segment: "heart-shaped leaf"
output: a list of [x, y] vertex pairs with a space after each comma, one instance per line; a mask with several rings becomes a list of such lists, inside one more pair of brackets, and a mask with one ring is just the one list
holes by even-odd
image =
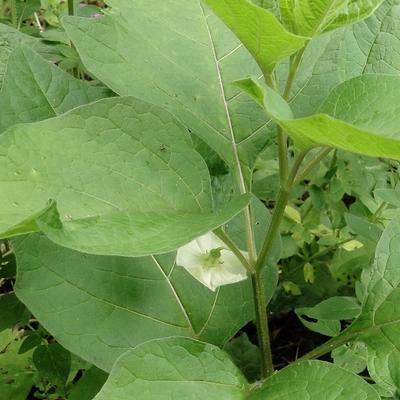
[[223, 23], [198, 0], [187, 0], [183, 2], [151, 0], [144, 1], [132, 0], [107, 0], [113, 11], [100, 18], [64, 18], [63, 23], [67, 33], [77, 49], [83, 62], [89, 71], [118, 94], [134, 96], [167, 109], [191, 132], [208, 144], [220, 157], [231, 165], [235, 164], [231, 145], [236, 142], [242, 163], [251, 166], [260, 151], [268, 142], [267, 127], [268, 118], [248, 99], [229, 83], [250, 74], [261, 77], [262, 73], [249, 53]]
[[[106, 99], [74, 110], [62, 116], [33, 124], [18, 125], [4, 133], [0, 139], [0, 167], [2, 171], [0, 198], [2, 206], [0, 213], [0, 238], [41, 230], [59, 244], [89, 253], [137, 256], [166, 252], [173, 250], [194, 238], [225, 223], [240, 211], [250, 200], [249, 196], [238, 197], [219, 211], [213, 212], [209, 173], [205, 162], [193, 148], [189, 137], [182, 127], [171, 115], [157, 107], [132, 98]], [[48, 199], [56, 199], [58, 211], [53, 204], [46, 208]]]
[[75, 107], [109, 96], [110, 91], [100, 86], [94, 86], [74, 78], [54, 65], [48, 62], [31, 49], [21, 46], [10, 54], [0, 96], [1, 117], [0, 122], [0, 132], [17, 123], [39, 121], [59, 115]]
[[318, 361], [305, 362], [285, 368], [264, 382], [261, 388], [255, 387], [251, 388], [242, 374], [223, 351], [211, 345], [189, 339], [179, 338], [167, 338], [169, 339], [151, 341], [143, 344], [128, 352], [117, 361], [112, 370], [109, 379], [94, 400], [143, 398], [143, 400], [152, 399], [197, 400], [208, 399], [241, 400], [245, 399], [258, 400], [279, 400], [283, 399], [298, 400], [379, 400], [379, 396], [375, 390], [360, 377], [332, 364]]
[[[141, 258], [108, 257], [87, 255], [57, 246], [42, 235], [36, 234], [13, 241], [18, 263], [18, 272], [16, 288], [17, 295], [28, 307], [45, 328], [66, 348], [108, 371], [116, 359], [128, 349], [151, 339], [173, 336], [186, 336], [196, 338], [222, 346], [242, 327], [255, 316], [250, 279], [234, 285], [223, 286], [214, 293], [195, 280], [182, 268], [175, 265], [175, 254]], [[265, 282], [270, 294], [276, 285], [275, 268], [266, 268]]]

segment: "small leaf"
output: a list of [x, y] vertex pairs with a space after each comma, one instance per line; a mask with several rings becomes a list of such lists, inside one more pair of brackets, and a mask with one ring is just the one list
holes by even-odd
[[358, 342], [351, 345], [344, 345], [333, 350], [331, 354], [335, 364], [339, 366], [357, 374], [361, 373], [366, 369], [367, 365], [366, 361], [367, 355], [367, 349], [364, 343]]
[[4, 330], [8, 328], [12, 328], [19, 322], [25, 319], [27, 314], [27, 310], [25, 306], [18, 299], [14, 294], [5, 294], [0, 296], [0, 331]]
[[302, 224], [301, 223], [302, 220], [300, 212], [294, 208], [290, 206], [286, 206], [285, 209], [285, 216], [293, 221], [298, 224]]
[[83, 377], [80, 378], [78, 382], [73, 385], [70, 391], [68, 396], [68, 400], [91, 400], [95, 397], [102, 387], [106, 381], [108, 376], [105, 372], [95, 367], [92, 367], [83, 373]]
[[351, 240], [341, 245], [341, 247], [345, 250], [350, 252], [358, 249], [363, 247], [365, 245], [357, 240]]
[[304, 325], [308, 328], [312, 330], [327, 336], [337, 336], [340, 332], [341, 327], [340, 320], [348, 320], [357, 317], [360, 313], [360, 306], [355, 298], [349, 297], [340, 297], [336, 296], [323, 301], [313, 307], [304, 307], [295, 309], [296, 314]]
[[282, 286], [286, 293], [290, 294], [291, 295], [297, 296], [301, 295], [301, 290], [299, 286], [293, 282], [289, 281], [284, 281], [283, 283], [282, 281]]
[[236, 35], [257, 61], [261, 69], [265, 75], [271, 74], [276, 65], [282, 60], [294, 53], [305, 45], [307, 38], [296, 36], [286, 31], [272, 13], [264, 9], [253, 4], [247, 0], [205, 0], [206, 3]]
[[233, 339], [224, 346], [224, 350], [228, 353], [233, 361], [239, 368], [251, 383], [260, 378], [261, 364], [261, 355], [259, 347], [251, 343], [246, 333], [245, 333]]
[[312, 264], [308, 263], [306, 263], [303, 268], [304, 279], [306, 283], [314, 284], [315, 280], [315, 276], [314, 267]]
[[34, 364], [42, 378], [50, 382], [50, 383], [64, 387], [67, 381], [71, 366], [71, 357], [70, 353], [57, 343], [52, 343], [48, 345], [42, 345], [36, 348], [32, 356]]

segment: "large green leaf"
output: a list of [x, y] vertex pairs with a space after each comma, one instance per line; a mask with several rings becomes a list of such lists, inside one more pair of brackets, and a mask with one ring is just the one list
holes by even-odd
[[67, 32], [77, 49], [83, 62], [90, 72], [120, 95], [131, 95], [166, 108], [185, 125], [188, 130], [202, 139], [226, 161], [233, 165], [232, 141], [237, 143], [242, 162], [250, 166], [268, 139], [266, 132], [267, 118], [261, 111], [229, 83], [249, 75], [263, 76], [261, 71], [249, 53], [216, 16], [203, 7], [199, 0], [178, 1], [174, 0], [150, 0], [146, 1], [130, 0], [109, 0], [113, 11], [102, 18], [64, 18], [63, 23]]
[[21, 45], [25, 45], [38, 52], [47, 58], [51, 59], [55, 58], [56, 46], [49, 46], [45, 44], [39, 39], [22, 33], [8, 25], [0, 23], [0, 89], [2, 85], [4, 75], [7, 69], [8, 60], [10, 55], [14, 49]]
[[290, 366], [280, 371], [266, 381], [260, 391], [250, 398], [254, 400], [338, 400], [379, 400], [380, 397], [373, 387], [356, 375], [346, 370], [326, 362], [314, 361], [308, 361]]
[[[194, 238], [225, 223], [240, 211], [249, 200], [248, 196], [239, 197], [217, 212], [213, 212], [210, 179], [205, 162], [193, 148], [189, 137], [182, 127], [171, 115], [157, 107], [132, 98], [105, 99], [73, 110], [59, 117], [32, 124], [18, 125], [4, 133], [0, 139], [0, 168], [2, 172], [0, 198], [2, 206], [0, 213], [0, 238], [41, 230], [57, 243], [88, 253], [139, 256], [173, 250]], [[53, 204], [46, 208], [48, 199], [55, 199], [58, 203], [58, 211]]]
[[[311, 41], [306, 50], [293, 87], [290, 102], [292, 108], [296, 116], [306, 116], [315, 113], [334, 87], [345, 81], [367, 73], [379, 73], [399, 75], [400, 63], [400, 17], [400, 0], [386, 0], [376, 12], [366, 20], [324, 34]], [[280, 70], [280, 80], [283, 87], [287, 78], [287, 72], [284, 66]]]
[[23, 122], [31, 122], [43, 120], [63, 113], [78, 106], [106, 97], [111, 93], [105, 88], [97, 87], [76, 79], [69, 74], [48, 62], [35, 52], [26, 47], [20, 47], [11, 54], [8, 61], [8, 67], [4, 79], [2, 90], [0, 94], [0, 107], [1, 111], [0, 132], [13, 125]]
[[[197, 338], [222, 346], [244, 325], [255, 316], [250, 280], [222, 287], [214, 293], [195, 280], [182, 268], [175, 265], [175, 254], [141, 258], [93, 256], [59, 247], [42, 235], [36, 234], [14, 240], [18, 263], [18, 274], [16, 288], [17, 295], [29, 308], [40, 322], [66, 348], [106, 370], [110, 369], [114, 361], [125, 351], [147, 340], [171, 336], [185, 336]], [[274, 285], [273, 270], [266, 277], [266, 281]]]
[[289, 0], [279, 0], [281, 14], [286, 26], [293, 32], [304, 36], [313, 37], [318, 34], [328, 30], [334, 29], [347, 24], [353, 23], [369, 16], [384, 0]]
[[250, 388], [244, 377], [224, 352], [214, 346], [193, 340], [180, 338], [167, 338], [169, 339], [151, 341], [143, 344], [128, 352], [117, 361], [111, 372], [109, 379], [94, 400], [118, 399], [125, 400], [137, 398], [146, 399], [202, 400], [206, 399], [242, 400], [246, 399], [259, 400], [279, 400], [283, 399], [300, 400], [379, 400], [379, 396], [375, 390], [358, 376], [331, 364], [317, 361], [302, 363], [285, 368], [266, 381], [261, 388]]
[[278, 63], [305, 46], [307, 38], [297, 36], [290, 33], [284, 28], [273, 14], [265, 9], [254, 4], [247, 0], [205, 0], [205, 2], [237, 36], [257, 61], [261, 69], [265, 75], [271, 74]]
[[330, 146], [364, 155], [400, 159], [400, 106], [398, 101], [400, 90], [400, 77], [388, 75], [371, 74], [358, 77], [341, 84], [332, 92], [321, 106], [318, 114], [303, 118], [294, 118], [289, 105], [275, 92], [268, 88], [260, 86], [256, 81], [246, 80], [237, 83], [266, 109], [267, 113], [293, 138], [298, 148], [306, 149], [318, 145]]
[[243, 400], [249, 385], [244, 377], [232, 362], [227, 354], [212, 345], [184, 338], [171, 338], [167, 339], [151, 341], [137, 347], [120, 358], [112, 369], [109, 379], [94, 400], [103, 400], [116, 399], [125, 400], [139, 398], [143, 400], [151, 400], [155, 399], [164, 400], [171, 399], [178, 400], [185, 399], [198, 400], [206, 398], [210, 400]]
[[400, 358], [400, 313], [399, 309], [400, 299], [400, 277], [399, 260], [400, 238], [400, 220], [396, 219], [390, 223], [382, 235], [376, 249], [375, 261], [369, 269], [363, 274], [363, 282], [365, 289], [365, 296], [360, 317], [353, 323], [351, 327], [342, 334], [345, 338], [361, 340], [366, 343], [368, 350], [367, 364], [370, 375], [381, 385], [390, 390], [400, 390], [400, 376], [399, 372]]

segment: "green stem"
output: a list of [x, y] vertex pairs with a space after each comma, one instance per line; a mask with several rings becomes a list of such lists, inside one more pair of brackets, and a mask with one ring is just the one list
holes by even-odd
[[255, 266], [256, 271], [261, 271], [270, 252], [274, 242], [279, 232], [280, 225], [283, 218], [285, 209], [289, 199], [290, 192], [293, 186], [294, 181], [301, 164], [307, 152], [301, 152], [296, 159], [286, 183], [281, 186], [276, 203], [276, 204], [267, 233]]
[[332, 150], [332, 148], [323, 148], [319, 152], [314, 159], [312, 159], [309, 163], [305, 165], [303, 169], [298, 175], [298, 176], [295, 181], [295, 184], [301, 183], [317, 164], [329, 154]]
[[249, 273], [253, 273], [254, 269], [253, 268], [249, 262], [244, 256], [240, 250], [227, 234], [224, 232], [222, 228], [216, 228], [218, 229], [214, 230], [214, 234], [218, 236], [226, 245], [236, 256], [238, 259], [247, 270]]
[[334, 245], [328, 247], [318, 252], [311, 256], [308, 260], [309, 262], [319, 258], [338, 248], [344, 244], [345, 244], [354, 239], [350, 238], [345, 240], [344, 240]]
[[385, 202], [384, 201], [370, 218], [370, 222], [375, 223], [378, 221], [382, 213], [386, 208], [388, 205], [389, 204]]
[[68, 15], [70, 16], [74, 16], [74, 0], [68, 0]]
[[267, 308], [264, 284], [260, 271], [256, 271], [251, 275], [252, 279], [253, 294], [255, 305], [256, 318], [258, 341], [261, 353], [261, 377], [266, 378], [272, 375], [274, 371], [268, 323]]
[[16, 0], [11, 0], [10, 3], [11, 21], [12, 25], [17, 29], [18, 28], [18, 24], [17, 7]]
[[334, 337], [316, 348], [307, 353], [300, 358], [296, 360], [296, 362], [305, 361], [319, 358], [329, 353], [335, 349], [356, 339], [360, 333], [356, 331], [351, 332], [351, 331], [344, 330], [342, 333], [335, 337]]
[[279, 165], [280, 181], [282, 186], [286, 181], [288, 176], [289, 167], [288, 152], [288, 143], [287, 145], [288, 140], [287, 136], [284, 132], [282, 128], [278, 125], [278, 145]]
[[306, 46], [304, 46], [294, 57], [290, 64], [290, 67], [287, 81], [283, 96], [284, 100], [289, 100], [289, 95], [290, 97], [292, 87], [294, 82], [301, 62], [306, 48]]

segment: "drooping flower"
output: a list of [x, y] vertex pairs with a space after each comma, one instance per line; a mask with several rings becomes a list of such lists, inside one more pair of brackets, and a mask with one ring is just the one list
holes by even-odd
[[[209, 232], [178, 249], [176, 262], [178, 266], [185, 268], [193, 277], [214, 292], [220, 286], [235, 283], [247, 279], [247, 272], [245, 268], [232, 251], [228, 249], [224, 242], [217, 237], [214, 233]], [[247, 252], [242, 253], [247, 259]]]

